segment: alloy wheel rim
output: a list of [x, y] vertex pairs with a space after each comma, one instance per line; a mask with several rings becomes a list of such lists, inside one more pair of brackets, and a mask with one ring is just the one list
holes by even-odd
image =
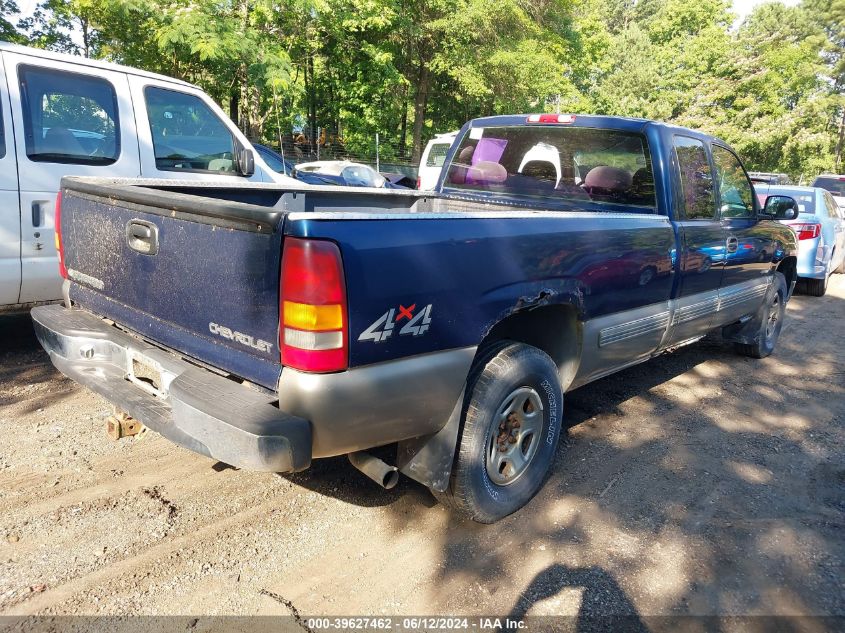
[[486, 469], [491, 482], [501, 486], [507, 486], [518, 480], [527, 470], [539, 448], [543, 421], [543, 404], [537, 391], [530, 387], [520, 387], [509, 394], [502, 402], [491, 424], [486, 443]]
[[768, 341], [776, 330], [779, 319], [779, 314], [780, 300], [779, 295], [776, 295], [770, 307], [766, 325], [766, 337]]

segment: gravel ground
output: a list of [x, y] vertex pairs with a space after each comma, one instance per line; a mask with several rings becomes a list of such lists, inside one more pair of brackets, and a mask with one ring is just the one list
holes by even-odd
[[826, 298], [795, 297], [776, 354], [760, 362], [741, 358], [720, 342], [706, 340], [567, 394], [565, 416], [570, 427], [548, 484], [525, 509], [493, 526], [483, 526], [452, 517], [424, 488], [405, 478], [392, 492], [379, 489], [341, 459], [321, 460], [304, 474], [280, 476], [239, 471], [178, 448], [154, 434], [115, 442], [107, 439], [103, 419], [111, 410], [106, 402], [56, 373], [36, 343], [27, 317], [0, 317], [0, 615], [147, 614], [215, 615], [361, 614], [668, 615], [845, 615], [845, 387], [845, 276], [837, 275]]

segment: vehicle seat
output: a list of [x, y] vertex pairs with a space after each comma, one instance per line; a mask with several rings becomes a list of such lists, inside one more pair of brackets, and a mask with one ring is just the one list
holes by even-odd
[[521, 171], [522, 175], [528, 177], [533, 178], [541, 182], [548, 183], [555, 185], [558, 180], [556, 167], [552, 162], [543, 160], [531, 160], [526, 163]]
[[592, 200], [623, 203], [629, 202], [632, 179], [631, 173], [623, 169], [607, 166], [599, 166], [594, 168], [586, 175], [583, 187]]
[[655, 185], [652, 173], [649, 169], [644, 167], [637, 170], [633, 175], [631, 188], [632, 198], [632, 202], [642, 204], [655, 204]]
[[462, 149], [453, 163], [450, 169], [450, 174], [448, 180], [449, 184], [456, 184], [458, 185], [465, 184], [467, 172], [471, 162], [475, 149], [473, 144]]
[[496, 162], [490, 161], [480, 161], [467, 169], [466, 178], [466, 183], [485, 186], [502, 184], [506, 180], [508, 175], [506, 170], [503, 166]]
[[38, 152], [48, 154], [57, 154], [79, 156], [85, 156], [87, 153], [80, 143], [69, 129], [65, 127], [51, 127], [46, 132]]

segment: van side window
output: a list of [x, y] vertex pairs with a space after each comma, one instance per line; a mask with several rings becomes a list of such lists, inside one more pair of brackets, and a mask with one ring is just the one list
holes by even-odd
[[700, 140], [684, 136], [674, 136], [674, 145], [680, 172], [680, 180], [682, 197], [681, 201], [685, 214], [685, 219], [715, 219], [715, 197], [712, 174], [704, 143]]
[[116, 93], [111, 83], [104, 79], [88, 75], [20, 65], [19, 76], [23, 110], [25, 143], [27, 156], [31, 161], [96, 165], [108, 165], [114, 163], [120, 155], [119, 119]]
[[234, 138], [227, 127], [199, 97], [182, 92], [149, 86], [144, 91], [155, 155], [156, 167], [160, 170], [235, 173], [234, 150]]
[[721, 203], [721, 215], [725, 218], [748, 218], [753, 217], [755, 212], [753, 204], [753, 189], [739, 160], [733, 153], [726, 149], [717, 145], [712, 145], [713, 159], [716, 170]]
[[0, 95], [0, 158], [5, 157], [6, 152], [5, 135], [3, 123], [3, 109], [5, 101], [1, 92]]

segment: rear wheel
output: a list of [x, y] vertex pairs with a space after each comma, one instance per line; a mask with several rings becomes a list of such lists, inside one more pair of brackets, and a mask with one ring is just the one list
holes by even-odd
[[802, 280], [804, 282], [802, 290], [806, 294], [817, 297], [824, 296], [828, 287], [829, 275], [827, 274], [821, 279], [810, 279], [810, 278]]
[[743, 355], [759, 359], [769, 356], [774, 350], [781, 331], [785, 312], [785, 304], [787, 292], [785, 277], [780, 273], [775, 273], [773, 281], [767, 294], [766, 299], [758, 315], [759, 329], [755, 337], [755, 342], [750, 344], [742, 343], [736, 343], [735, 348], [737, 352]]
[[471, 519], [483, 523], [492, 523], [518, 510], [532, 498], [543, 484], [553, 462], [561, 431], [562, 409], [562, 395], [555, 364], [549, 356], [537, 348], [519, 343], [511, 343], [496, 348], [481, 357], [471, 373], [468, 385], [469, 403], [464, 413], [458, 448], [449, 486], [446, 492], [438, 495], [445, 503]]

